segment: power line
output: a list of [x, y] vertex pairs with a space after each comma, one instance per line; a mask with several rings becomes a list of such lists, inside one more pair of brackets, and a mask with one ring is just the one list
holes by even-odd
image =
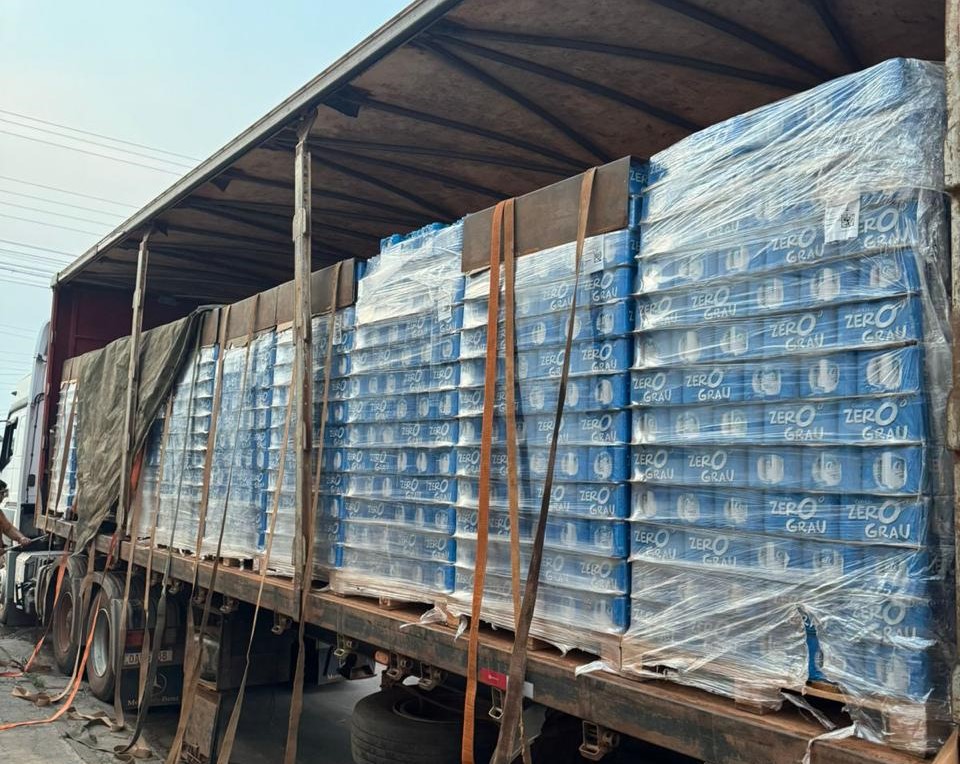
[[67, 264], [76, 258], [63, 255], [48, 255], [40, 253], [34, 253], [0, 247], [0, 253], [11, 256], [15, 256], [21, 258], [27, 258], [32, 261], [38, 260], [55, 264]]
[[16, 117], [21, 119], [25, 119], [87, 135], [101, 138], [119, 143], [149, 150], [157, 153], [161, 153], [195, 162], [201, 161], [199, 159], [179, 153], [157, 148], [134, 142], [116, 138], [90, 131], [64, 125], [34, 117], [6, 110], [0, 109], [0, 113]]
[[25, 129], [31, 130], [85, 144], [151, 160], [187, 169], [193, 166], [189, 164], [127, 149], [101, 142], [69, 135], [62, 132], [25, 124], [0, 117], [0, 122]]
[[51, 253], [63, 255], [72, 258], [76, 258], [75, 254], [64, 251], [23, 242], [16, 241], [14, 240], [0, 239], [0, 242], [16, 246], [29, 248]]
[[78, 205], [47, 198], [46, 197], [18, 192], [0, 188], [0, 193], [7, 194], [17, 197], [39, 201], [46, 203], [94, 213], [98, 214], [114, 216], [121, 216], [123, 213]]
[[112, 204], [136, 209], [137, 205], [113, 200], [93, 195], [68, 190], [53, 186], [45, 185], [8, 176], [0, 175], [0, 180], [4, 180], [46, 190]]
[[0, 217], [2, 217], [24, 222], [81, 233], [93, 236], [98, 236], [103, 234], [100, 232], [94, 232], [68, 227], [31, 219], [0, 213]]
[[181, 175], [182, 171], [176, 171], [157, 167], [96, 152], [90, 151], [77, 147], [69, 146], [38, 138], [23, 135], [5, 130], [0, 129], [0, 133], [14, 137], [72, 151], [129, 165], [143, 168], [174, 175]]
[[5, 202], [4, 207], [10, 207], [53, 216], [59, 218], [88, 223], [96, 225], [115, 225], [116, 222], [96, 220], [48, 210], [41, 208], [9, 202]]

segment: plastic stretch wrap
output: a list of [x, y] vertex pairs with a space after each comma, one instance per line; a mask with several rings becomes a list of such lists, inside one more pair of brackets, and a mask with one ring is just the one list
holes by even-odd
[[[624, 229], [585, 240], [572, 331], [571, 375], [560, 429], [540, 585], [531, 633], [564, 649], [576, 648], [607, 655], [627, 626], [629, 584], [627, 511], [630, 471], [629, 371], [633, 360], [633, 312], [631, 302], [638, 239], [635, 230]], [[544, 487], [575, 282], [576, 246], [573, 242], [519, 257], [516, 262], [515, 305], [517, 460], [521, 584], [525, 579]], [[456, 522], [457, 546], [455, 588], [448, 607], [456, 614], [471, 612], [478, 525], [478, 504], [490, 272], [482, 270], [467, 277], [461, 350], [460, 420], [457, 455], [458, 499]], [[487, 575], [481, 613], [484, 620], [513, 629], [514, 623], [511, 576], [506, 412], [504, 295], [501, 283], [497, 376], [494, 405]], [[643, 169], [639, 164], [631, 171], [632, 195], [640, 194]]]
[[[332, 341], [330, 380], [321, 481], [315, 516], [313, 570], [315, 576], [326, 579], [336, 558], [337, 543], [342, 539], [341, 519], [343, 500], [339, 486], [343, 481], [344, 467], [342, 429], [346, 420], [347, 399], [350, 395], [349, 376], [349, 353], [353, 340], [354, 308], [350, 307], [336, 312], [331, 338], [329, 315], [314, 316], [312, 320], [313, 348], [312, 352], [313, 450], [311, 476], [316, 474], [324, 387], [327, 374], [326, 361], [328, 342]], [[267, 469], [267, 484], [265, 511], [265, 532], [270, 531], [270, 514], [276, 504], [277, 514], [269, 563], [270, 571], [292, 576], [294, 559], [293, 549], [296, 530], [296, 467], [295, 436], [298, 409], [295, 400], [291, 410], [282, 481], [278, 471], [289, 390], [292, 382], [294, 352], [292, 330], [288, 328], [277, 333], [277, 349], [272, 391], [271, 428]], [[279, 485], [280, 497], [275, 497]]]
[[[206, 455], [212, 415], [218, 347], [204, 347], [186, 364], [173, 388], [169, 422], [167, 423], [162, 472], [159, 483], [159, 497], [156, 521], [156, 543], [192, 552], [196, 551]], [[147, 461], [153, 461], [154, 457], [148, 454]]]
[[152, 540], [155, 527], [154, 523], [158, 508], [161, 465], [161, 447], [163, 439], [165, 409], [161, 409], [160, 414], [154, 422], [149, 431], [144, 449], [144, 455], [135, 497], [137, 516], [136, 538], [140, 540]]
[[[77, 487], [77, 457], [76, 436], [79, 412], [75, 410], [77, 403], [77, 386], [75, 381], [66, 381], [61, 386], [57, 420], [54, 431], [51, 455], [48, 506], [47, 511], [63, 516], [70, 515], [72, 509]], [[73, 420], [72, 428], [70, 425], [71, 415]], [[64, 473], [61, 479], [61, 469]], [[66, 459], [64, 453], [67, 448]]]
[[[434, 601], [453, 590], [455, 551], [452, 513], [457, 497], [456, 458], [460, 333], [463, 320], [463, 277], [460, 272], [462, 224], [448, 226], [432, 225], [404, 237], [395, 236], [383, 241], [380, 255], [370, 260], [359, 282], [353, 348], [349, 356], [351, 397], [342, 406], [342, 429], [330, 424], [329, 429], [343, 431], [343, 518], [335, 558], [337, 571], [332, 583], [337, 590], [411, 601]], [[324, 484], [342, 476], [325, 472]]]
[[641, 207], [641, 245], [637, 261], [635, 351], [630, 393], [633, 410], [630, 627], [623, 640], [623, 669], [640, 675], [656, 667], [676, 679], [757, 703], [779, 704], [779, 688], [801, 689], [810, 679], [835, 683], [864, 727], [898, 747], [924, 752], [939, 743], [938, 721], [950, 718], [946, 701], [953, 636], [952, 490], [942, 431], [951, 369], [944, 277], [947, 226], [942, 184], [942, 144], [945, 122], [942, 66], [895, 59], [709, 128], [652, 157]]
[[208, 556], [216, 553], [220, 541], [220, 556], [227, 558], [253, 559], [261, 543], [263, 478], [261, 466], [265, 458], [271, 416], [270, 399], [276, 341], [275, 331], [268, 331], [253, 337], [249, 344], [228, 345], [225, 349], [221, 372], [221, 385], [218, 419], [213, 441], [209, 495], [204, 527], [203, 550]]

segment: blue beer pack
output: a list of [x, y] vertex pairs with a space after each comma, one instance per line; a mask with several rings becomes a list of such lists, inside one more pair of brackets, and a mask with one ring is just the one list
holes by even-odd
[[[554, 464], [554, 479], [565, 481], [594, 482], [623, 482], [629, 480], [629, 463], [628, 448], [619, 446], [605, 446], [587, 447], [563, 446], [558, 448]], [[518, 476], [525, 480], [544, 480], [549, 460], [549, 449], [542, 447], [521, 448], [517, 461]], [[466, 477], [478, 477], [480, 470], [480, 448], [460, 448], [457, 454], [457, 474]], [[490, 456], [491, 474], [492, 479], [506, 479], [508, 473], [507, 454], [503, 447], [496, 447]]]
[[443, 390], [454, 389], [459, 385], [459, 363], [449, 363], [396, 371], [387, 371], [354, 375], [350, 377], [352, 397], [367, 397], [385, 395], [420, 393]]
[[408, 316], [392, 317], [385, 320], [358, 326], [355, 331], [355, 348], [367, 348], [387, 345], [413, 343], [457, 332], [463, 324], [463, 305], [453, 305], [449, 312], [441, 313], [436, 311], [424, 312]]
[[[590, 412], [573, 412], [562, 415], [558, 443], [566, 445], [609, 445], [626, 444], [630, 442], [630, 410], [625, 410]], [[551, 415], [527, 416], [517, 420], [517, 442], [529, 446], [549, 446], [554, 427], [555, 417]], [[482, 437], [482, 419], [474, 417], [460, 419], [459, 442], [461, 446], [480, 445]], [[506, 437], [506, 421], [501, 418], [494, 418], [493, 442], [504, 442]]]
[[399, 557], [453, 563], [456, 559], [456, 541], [447, 534], [424, 532], [393, 524], [389, 522], [383, 523], [364, 522], [356, 523], [346, 520], [342, 522], [342, 542], [348, 546], [375, 551], [390, 557]]
[[336, 551], [335, 567], [361, 574], [374, 585], [378, 580], [393, 584], [397, 583], [426, 588], [437, 593], [448, 593], [453, 591], [454, 579], [453, 564], [399, 557], [389, 557], [377, 552], [339, 544]]
[[841, 439], [846, 442], [855, 443], [885, 442], [890, 443], [921, 443], [927, 440], [923, 401], [920, 395], [891, 396], [850, 399], [839, 404], [839, 424]]
[[838, 530], [840, 537], [850, 541], [859, 541], [877, 545], [918, 546], [926, 543], [930, 509], [930, 500], [925, 498], [908, 498], [902, 499], [865, 495], [852, 495], [844, 497], [839, 509]]
[[[544, 543], [547, 547], [612, 557], [626, 557], [628, 550], [628, 531], [626, 523], [607, 520], [598, 520], [586, 518], [561, 518], [549, 516], [547, 520], [546, 534]], [[457, 511], [456, 536], [476, 539], [478, 527], [478, 510], [462, 508]], [[490, 537], [510, 541], [509, 513], [498, 510], [490, 511], [488, 526]], [[519, 538], [526, 543], [531, 543], [534, 537], [537, 518], [536, 513], [521, 513], [519, 517]]]
[[[564, 407], [565, 412], [608, 410], [626, 408], [629, 404], [628, 382], [624, 374], [611, 374], [568, 379]], [[526, 380], [516, 392], [517, 416], [555, 413], [559, 392], [559, 380], [554, 379]], [[459, 392], [459, 414], [464, 417], [479, 416], [483, 413], [485, 392], [483, 387], [462, 387]], [[503, 416], [506, 411], [505, 386], [502, 381], [496, 385], [493, 408], [496, 415]]]
[[459, 332], [430, 339], [393, 345], [388, 345], [357, 349], [348, 356], [352, 369], [358, 372], [380, 371], [406, 369], [450, 363], [459, 359], [460, 345]]
[[[630, 486], [626, 484], [567, 483], [562, 482], [552, 485], [550, 496], [549, 510], [552, 515], [604, 519], [624, 519], [629, 511]], [[543, 481], [520, 481], [518, 488], [520, 509], [535, 512], [540, 510], [544, 492]], [[460, 477], [457, 482], [457, 507], [476, 508], [479, 501], [479, 484], [477, 480]], [[509, 507], [507, 483], [498, 481], [490, 481], [490, 502], [493, 507], [504, 509]]]
[[458, 411], [458, 392], [454, 390], [414, 394], [388, 396], [382, 394], [376, 397], [352, 399], [346, 402], [346, 421], [351, 423], [360, 422], [380, 422], [441, 419], [456, 416]]
[[[626, 560], [622, 559], [544, 548], [540, 579], [543, 583], [580, 590], [625, 594], [629, 591], [629, 574]], [[494, 575], [511, 576], [510, 546], [508, 542], [490, 538], [488, 546], [487, 570]], [[461, 538], [458, 542], [458, 566], [474, 567], [476, 554], [476, 541]], [[522, 570], [529, 568], [530, 546], [522, 543], [520, 550]]]
[[922, 308], [920, 298], [914, 295], [873, 301], [853, 303], [837, 307], [838, 326], [837, 330], [839, 343], [844, 346], [854, 348], [893, 344], [902, 344], [923, 341]]
[[[577, 310], [574, 317], [573, 342], [604, 340], [627, 335], [633, 330], [633, 323], [629, 300], [619, 300], [611, 303], [588, 306]], [[568, 311], [558, 311], [530, 318], [517, 319], [515, 327], [515, 347], [522, 351], [563, 345], [566, 340], [569, 315]], [[462, 331], [461, 337], [461, 359], [483, 357], [486, 351], [487, 339], [487, 326], [479, 326]], [[505, 346], [505, 325], [501, 322], [498, 326], [498, 350], [502, 356]]]
[[[535, 611], [535, 620], [554, 622], [567, 627], [592, 631], [618, 633], [626, 629], [628, 622], [628, 601], [625, 596], [600, 592], [585, 591], [581, 589], [573, 590], [542, 583], [539, 588]], [[510, 577], [488, 573], [485, 578], [484, 595], [484, 606], [497, 605], [512, 613], [512, 583]], [[474, 573], [472, 569], [457, 566], [454, 595], [466, 599], [471, 596], [474, 588]]]
[[428, 530], [449, 534], [454, 532], [456, 525], [456, 514], [453, 506], [429, 503], [422, 504], [392, 500], [368, 499], [347, 496], [343, 498], [342, 518], [353, 523], [366, 522], [389, 522], [415, 529]]
[[458, 439], [459, 423], [455, 418], [448, 420], [434, 420], [361, 424], [346, 425], [347, 445], [356, 447], [369, 446], [455, 446]]
[[346, 474], [346, 496], [365, 498], [392, 498], [410, 502], [426, 502], [452, 503], [456, 501], [457, 491], [457, 480], [451, 477], [435, 476], [426, 477], [394, 475]]
[[345, 450], [344, 457], [345, 463], [341, 469], [351, 472], [416, 476], [454, 476], [458, 467], [456, 451], [445, 446], [437, 447], [376, 448], [372, 447]]

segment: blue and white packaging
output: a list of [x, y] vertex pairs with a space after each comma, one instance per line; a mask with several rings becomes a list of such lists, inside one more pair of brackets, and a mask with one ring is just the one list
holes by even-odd
[[848, 299], [859, 292], [859, 271], [858, 264], [843, 260], [837, 260], [804, 269], [799, 273], [798, 310], [814, 308]]
[[[682, 385], [682, 402], [686, 404], [731, 402], [751, 399], [746, 393], [745, 386], [750, 383], [745, 381], [745, 366], [738, 364], [725, 364], [720, 364], [688, 367], [674, 373], [679, 374]], [[666, 372], [647, 372], [646, 374], [663, 374]], [[672, 379], [676, 388], [676, 378]]]
[[685, 455], [682, 449], [666, 447], [642, 446], [632, 448], [632, 480], [641, 483], [683, 483], [685, 475]]
[[919, 346], [913, 345], [906, 347], [875, 351], [862, 351], [856, 354], [857, 360], [857, 389], [862, 394], [903, 393], [916, 392], [921, 389], [920, 384], [921, 350]]
[[753, 447], [749, 449], [748, 458], [749, 486], [753, 489], [786, 491], [799, 489], [802, 485], [801, 449], [772, 445], [771, 446]]
[[700, 363], [712, 360], [714, 353], [714, 330], [708, 327], [653, 331], [639, 334], [635, 336], [634, 359], [636, 367], [640, 369], [655, 367]]
[[820, 308], [764, 319], [762, 343], [764, 356], [773, 356], [822, 351], [834, 348], [837, 342], [837, 310], [843, 310], [842, 306], [838, 309], [830, 308]]
[[426, 503], [422, 504], [380, 499], [366, 499], [348, 496], [343, 498], [343, 519], [353, 523], [366, 522], [384, 523], [389, 522], [414, 529], [452, 534], [455, 529], [455, 509], [448, 505]]
[[866, 299], [906, 294], [918, 291], [921, 285], [916, 253], [911, 249], [876, 252], [859, 260], [859, 293]]
[[861, 491], [861, 449], [856, 447], [836, 446], [803, 449], [802, 464], [802, 486], [805, 490], [853, 493]]
[[742, 320], [740, 321], [716, 323], [713, 328], [713, 337], [712, 356], [705, 360], [715, 360], [719, 362], [730, 362], [758, 358], [763, 354], [763, 348], [761, 342], [763, 338], [762, 329], [763, 325], [761, 321]]
[[631, 560], [654, 561], [682, 561], [686, 559], [686, 549], [687, 543], [685, 530], [670, 526], [646, 523], [635, 522], [630, 524], [631, 540]]
[[763, 437], [766, 442], [775, 443], [828, 443], [837, 441], [840, 431], [838, 425], [838, 405], [831, 401], [807, 401], [801, 402], [767, 403], [763, 408], [764, 424]]
[[632, 520], [660, 522], [683, 526], [711, 527], [714, 523], [715, 505], [715, 495], [711, 489], [687, 488], [649, 485], [635, 487], [632, 493]]
[[798, 362], [788, 358], [769, 362], [757, 361], [734, 367], [740, 369], [743, 377], [743, 400], [753, 401], [789, 400], [798, 397]]
[[750, 313], [752, 308], [747, 290], [747, 285], [743, 283], [719, 281], [708, 286], [687, 291], [681, 309], [681, 323], [695, 325], [710, 322], [731, 320], [744, 317]]
[[691, 447], [683, 448], [684, 466], [683, 479], [687, 485], [711, 485], [719, 487], [745, 487], [749, 484], [746, 449], [742, 447]]
[[839, 503], [836, 496], [825, 494], [787, 494], [769, 492], [764, 495], [765, 516], [764, 527], [767, 533], [805, 538], [817, 538], [834, 539], [838, 538]]
[[659, 255], [652, 257], [641, 257], [638, 262], [638, 281], [640, 293], [648, 293], [678, 287], [698, 284], [712, 277], [715, 264], [704, 252], [678, 254], [674, 253]]
[[920, 298], [912, 296], [842, 305], [837, 308], [839, 343], [844, 346], [854, 348], [922, 341], [923, 337], [922, 312]]
[[889, 396], [873, 398], [855, 398], [841, 403], [839, 407], [839, 421], [841, 438], [846, 442], [855, 443], [923, 443], [927, 438], [922, 398], [918, 395], [910, 396]]
[[343, 543], [349, 546], [382, 553], [390, 557], [395, 557], [453, 563], [456, 559], [456, 542], [446, 533], [427, 533], [389, 523], [354, 522], [344, 521], [342, 533]]
[[919, 446], [879, 446], [862, 448], [861, 460], [861, 485], [864, 492], [883, 494], [918, 494], [923, 491], [926, 479], [923, 448]]
[[857, 354], [851, 352], [799, 358], [797, 364], [798, 396], [802, 398], [845, 398], [857, 394]]
[[[553, 484], [550, 495], [550, 511], [551, 515], [605, 519], [624, 519], [629, 511], [629, 484], [568, 483], [562, 482]], [[520, 509], [539, 513], [544, 493], [543, 481], [520, 481], [518, 488]], [[472, 508], [479, 506], [479, 485], [477, 480], [469, 478], [458, 478], [457, 483], [457, 503], [459, 507]], [[498, 481], [490, 481], [490, 498], [491, 506], [505, 509], [509, 507], [507, 483]]]
[[647, 406], [678, 404], [682, 402], [699, 402], [685, 400], [688, 393], [684, 373], [677, 369], [655, 369], [653, 370], [633, 370], [630, 375], [631, 391], [631, 403]]
[[745, 300], [752, 314], [756, 315], [800, 310], [802, 305], [799, 299], [799, 292], [800, 280], [798, 274], [791, 272], [777, 272], [758, 276], [747, 282]]
[[921, 545], [927, 541], [929, 499], [908, 498], [904, 499], [864, 495], [845, 496], [839, 514], [839, 534], [844, 540], [874, 544], [905, 545]]

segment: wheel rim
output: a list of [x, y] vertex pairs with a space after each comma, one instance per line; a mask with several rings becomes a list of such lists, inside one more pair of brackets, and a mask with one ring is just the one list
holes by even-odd
[[71, 625], [73, 618], [73, 610], [72, 595], [65, 591], [61, 592], [61, 605], [55, 609], [55, 621], [54, 628], [57, 644], [65, 651], [69, 648], [71, 640], [70, 637]]
[[93, 670], [98, 677], [103, 677], [108, 672], [110, 651], [110, 635], [108, 615], [105, 608], [98, 608], [90, 657]]

